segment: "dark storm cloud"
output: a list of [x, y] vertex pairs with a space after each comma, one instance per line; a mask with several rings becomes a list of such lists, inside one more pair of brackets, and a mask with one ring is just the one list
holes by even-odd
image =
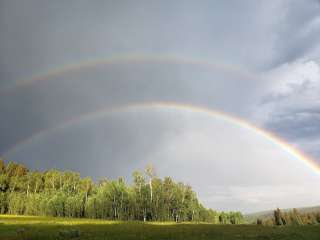
[[[0, 120], [0, 128], [2, 136], [0, 151], [3, 153], [18, 142], [41, 130], [54, 127], [72, 118], [104, 108], [125, 105], [137, 102], [160, 101], [168, 101], [192, 104], [230, 112], [245, 113], [245, 109], [239, 109], [238, 105], [247, 105], [255, 95], [255, 89], [260, 88], [253, 84], [257, 79], [250, 79], [245, 76], [239, 76], [237, 72], [228, 72], [217, 69], [209, 69], [203, 66], [175, 63], [163, 63], [155, 61], [154, 63], [143, 62], [139, 63], [125, 63], [94, 67], [76, 72], [72, 72], [18, 88], [0, 96], [0, 106], [3, 116]], [[232, 95], [232, 99], [224, 93], [227, 92]], [[243, 85], [241, 81], [246, 81], [248, 85]]]
[[10, 85], [12, 81], [30, 76], [65, 63], [91, 58], [105, 58], [111, 55], [130, 52], [145, 52], [157, 54], [165, 52], [206, 58], [239, 65], [249, 69], [264, 68], [305, 56], [319, 44], [319, 21], [317, 17], [319, 10], [319, 1], [311, 0], [306, 2], [292, 1], [269, 1], [259, 2], [250, 0], [238, 2], [232, 1], [203, 1], [199, 2], [165, 1], [157, 2], [151, 1], [105, 1], [101, 2], [73, 1], [22, 1], [8, 0], [1, 2], [0, 15], [0, 31], [1, 35], [0, 54], [0, 71], [3, 85]]
[[320, 124], [319, 126], [320, 118], [320, 106], [318, 106], [313, 108], [293, 109], [287, 111], [279, 114], [275, 114], [271, 117], [269, 122], [268, 122], [265, 127], [276, 133], [280, 135], [285, 139], [289, 139], [294, 142], [298, 140], [313, 139], [318, 139], [320, 135]]
[[283, 9], [284, 16], [278, 23], [276, 32], [277, 34], [275, 44], [276, 58], [272, 65], [275, 66], [283, 63], [290, 62], [303, 57], [308, 58], [308, 55], [312, 55], [315, 48], [319, 47], [320, 37], [320, 20], [319, 16], [320, 8], [320, 2], [317, 0], [311, 0], [307, 1], [288, 1], [284, 4]]
[[[120, 112], [107, 115], [88, 122], [78, 122], [66, 128], [55, 130], [43, 135], [39, 135], [33, 138], [29, 143], [20, 146], [7, 157], [14, 156], [15, 161], [26, 162], [31, 168], [44, 170], [53, 167], [57, 169], [79, 171], [84, 176], [92, 176], [95, 180], [101, 177], [116, 178], [120, 176], [130, 177], [132, 171], [138, 168], [143, 169], [146, 164], [153, 163], [154, 159], [149, 159], [148, 156], [165, 141], [175, 136], [180, 134], [183, 129], [183, 125], [181, 121], [172, 121], [165, 115], [154, 112], [138, 112], [130, 115], [126, 112]], [[33, 157], [26, 159], [26, 155]]]
[[[264, 65], [266, 61], [271, 61], [274, 35], [274, 22], [277, 17], [277, 13], [283, 11], [278, 6], [277, 1], [260, 3], [253, 1], [240, 2], [230, 1], [213, 2], [209, 1], [194, 2], [176, 1], [115, 1], [91, 2], [83, 1], [12, 1], [1, 1], [0, 23], [1, 41], [0, 47], [2, 83], [7, 85], [16, 80], [30, 76], [65, 63], [90, 58], [105, 58], [111, 55], [130, 52], [145, 52], [157, 54], [166, 52], [216, 60], [240, 65], [251, 69], [255, 67]], [[269, 13], [276, 15], [270, 19]]]

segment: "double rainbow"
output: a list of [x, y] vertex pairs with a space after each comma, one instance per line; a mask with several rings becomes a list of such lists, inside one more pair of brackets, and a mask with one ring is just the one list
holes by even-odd
[[[319, 175], [320, 173], [320, 166], [316, 161], [302, 153], [274, 134], [263, 129], [255, 126], [239, 118], [214, 110], [198, 106], [166, 101], [167, 102], [158, 101], [150, 102], [134, 103], [120, 106], [104, 108], [69, 120], [53, 128], [41, 130], [41, 131], [17, 143], [4, 154], [5, 156], [18, 150], [19, 146], [31, 143], [40, 137], [48, 136], [55, 131], [69, 127], [81, 122], [91, 121], [115, 112], [119, 112], [133, 110], [168, 109], [178, 111], [186, 111], [199, 114], [204, 114], [210, 117], [221, 119], [229, 123], [248, 130], [266, 139], [281, 148], [296, 159], [302, 161]], [[71, 71], [77, 71], [86, 68], [102, 65], [106, 65], [136, 62], [160, 62], [186, 64], [200, 65], [213, 70], [220, 70], [235, 73], [250, 78], [259, 78], [259, 77], [249, 72], [240, 69], [234, 66], [230, 65], [214, 63], [187, 58], [181, 58], [168, 56], [129, 55], [125, 56], [116, 56], [108, 59], [87, 61], [75, 64], [69, 64], [65, 66], [31, 78], [25, 81], [22, 81], [13, 87], [5, 90], [8, 92], [20, 87], [33, 84], [39, 81], [53, 79], [53, 77], [58, 76]]]

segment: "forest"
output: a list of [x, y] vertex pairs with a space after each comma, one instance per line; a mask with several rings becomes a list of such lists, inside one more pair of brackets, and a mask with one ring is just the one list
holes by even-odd
[[89, 177], [81, 178], [79, 173], [70, 171], [60, 171], [52, 169], [41, 172], [30, 170], [22, 164], [11, 162], [6, 163], [0, 159], [0, 213], [5, 214], [83, 218], [118, 220], [161, 221], [188, 222], [207, 222], [217, 224], [237, 224], [244, 223], [244, 216], [239, 212], [220, 212], [205, 208], [199, 201], [191, 186], [178, 182], [174, 182], [171, 177], [160, 178], [156, 177], [154, 169], [151, 165], [147, 166], [144, 172], [135, 171], [132, 175], [132, 180], [130, 184], [126, 183], [123, 177], [113, 180], [105, 178], [95, 182]]
[[313, 211], [304, 213], [295, 208], [291, 210], [284, 211], [277, 208], [278, 209], [274, 210], [272, 215], [270, 216], [262, 217], [257, 219], [257, 225], [276, 226], [288, 226], [311, 225], [320, 224], [320, 211]]

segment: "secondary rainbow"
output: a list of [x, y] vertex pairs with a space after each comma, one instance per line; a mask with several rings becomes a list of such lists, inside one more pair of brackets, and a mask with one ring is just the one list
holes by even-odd
[[173, 102], [145, 102], [141, 103], [136, 103], [120, 106], [104, 108], [69, 120], [64, 123], [53, 128], [43, 130], [21, 141], [6, 152], [3, 156], [6, 156], [18, 150], [23, 145], [31, 143], [36, 139], [43, 137], [48, 136], [56, 131], [82, 123], [101, 118], [113, 113], [122, 112], [133, 110], [143, 110], [168, 109], [178, 111], [188, 111], [193, 113], [202, 114], [215, 118], [221, 119], [227, 122], [253, 132], [268, 140], [281, 148], [298, 160], [302, 161], [313, 170], [320, 175], [320, 168], [316, 161], [302, 153], [275, 135], [251, 124], [239, 118], [206, 108], [188, 104], [184, 104]]
[[222, 63], [218, 61], [208, 60], [203, 60], [195, 58], [190, 58], [190, 57], [165, 54], [160, 55], [150, 54], [126, 54], [124, 55], [115, 55], [107, 58], [99, 59], [91, 59], [74, 63], [68, 63], [56, 68], [52, 70], [49, 70], [43, 73], [35, 75], [29, 78], [17, 80], [15, 84], [1, 90], [0, 93], [4, 94], [9, 93], [15, 89], [21, 87], [30, 85], [35, 84], [40, 81], [54, 80], [55, 77], [63, 75], [70, 72], [76, 72], [85, 69], [89, 69], [95, 67], [107, 65], [125, 64], [126, 63], [130, 64], [137, 63], [156, 63], [187, 64], [191, 65], [200, 66], [212, 71], [216, 71], [216, 70], [228, 73], [233, 73], [244, 78], [257, 80], [258, 79], [262, 79], [262, 77], [255, 73], [242, 69], [235, 65], [230, 64]]

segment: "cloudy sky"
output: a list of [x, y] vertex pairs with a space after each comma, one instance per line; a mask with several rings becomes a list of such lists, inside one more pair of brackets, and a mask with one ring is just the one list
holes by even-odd
[[[205, 205], [220, 210], [238, 210], [250, 212], [278, 207], [295, 207], [320, 204], [320, 193], [312, 191], [320, 186], [320, 174], [275, 143], [256, 133], [223, 118], [182, 108], [155, 107], [151, 102], [169, 102], [205, 108], [238, 118], [274, 134], [320, 165], [320, 0], [296, 1], [292, 0], [254, 1], [97, 1], [1, 0], [0, 5], [0, 153], [5, 160], [18, 161], [33, 169], [57, 168], [78, 171], [84, 176], [89, 175], [94, 178], [126, 176], [129, 182], [131, 171], [151, 163], [155, 166], [159, 177], [168, 175], [192, 185]], [[141, 107], [122, 107], [136, 105]]]

